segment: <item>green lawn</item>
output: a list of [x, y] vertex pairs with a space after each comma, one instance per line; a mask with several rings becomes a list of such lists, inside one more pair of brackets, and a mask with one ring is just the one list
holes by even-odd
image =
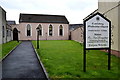
[[4, 44], [0, 45], [2, 48], [1, 47], [2, 51], [2, 54], [0, 51], [0, 57], [1, 55], [0, 59], [1, 59], [7, 55], [13, 48], [17, 46], [20, 42], [19, 43], [16, 41], [11, 41], [9, 42], [8, 42]]
[[[38, 53], [41, 58], [42, 61], [47, 71], [50, 78], [118, 78], [118, 58], [114, 56], [112, 56], [111, 70], [107, 70], [107, 53], [97, 50], [92, 50], [87, 52], [87, 72], [83, 72], [83, 45], [77, 42], [68, 40], [61, 41], [57, 40], [59, 41], [40, 41], [40, 49], [37, 50]], [[36, 41], [33, 41], [33, 44], [36, 48]], [[120, 58], [119, 59], [120, 61]]]

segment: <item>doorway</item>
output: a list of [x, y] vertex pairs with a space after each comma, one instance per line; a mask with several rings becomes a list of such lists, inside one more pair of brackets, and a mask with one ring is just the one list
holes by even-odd
[[13, 40], [18, 40], [18, 32], [17, 28], [14, 28], [13, 31]]

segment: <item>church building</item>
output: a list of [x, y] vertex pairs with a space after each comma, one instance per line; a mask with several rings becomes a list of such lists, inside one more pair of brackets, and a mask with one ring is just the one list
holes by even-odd
[[19, 24], [12, 27], [13, 29], [13, 40], [37, 40], [37, 30], [35, 29], [39, 28], [39, 32], [40, 40], [68, 40], [69, 32], [69, 23], [67, 19], [64, 15], [53, 15], [37, 14], [25, 14], [21, 13], [19, 19]]

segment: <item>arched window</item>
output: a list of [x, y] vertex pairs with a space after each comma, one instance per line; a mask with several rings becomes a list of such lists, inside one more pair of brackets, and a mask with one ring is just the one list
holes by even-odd
[[27, 26], [27, 36], [31, 36], [31, 27], [29, 23]]
[[3, 25], [2, 28], [3, 37], [5, 37], [5, 29], [4, 31], [5, 27]]
[[62, 36], [63, 36], [63, 26], [61, 24], [59, 27], [59, 35]]
[[53, 26], [51, 24], [49, 27], [49, 36], [52, 36], [53, 34]]
[[42, 26], [40, 24], [38, 25], [39, 29], [40, 29], [38, 34], [41, 36], [42, 36]]

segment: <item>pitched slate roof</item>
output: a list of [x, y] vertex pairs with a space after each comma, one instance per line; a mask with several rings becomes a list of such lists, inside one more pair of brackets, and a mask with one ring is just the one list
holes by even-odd
[[14, 21], [9, 21], [11, 20], [7, 21], [7, 24], [10, 25], [15, 25], [17, 23]]
[[62, 15], [52, 15], [38, 14], [22, 14], [21, 12], [19, 20], [20, 24], [22, 22], [37, 23], [60, 23], [69, 24], [69, 23], [66, 17]]
[[69, 24], [69, 30], [74, 30], [78, 28], [83, 27], [83, 24]]

